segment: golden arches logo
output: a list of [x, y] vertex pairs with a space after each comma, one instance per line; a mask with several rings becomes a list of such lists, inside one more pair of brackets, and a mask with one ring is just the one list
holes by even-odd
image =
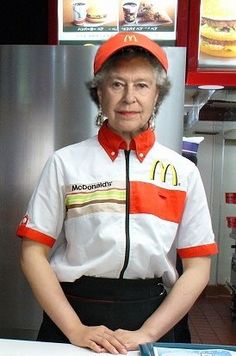
[[[169, 163], [166, 164], [159, 160], [158, 160], [154, 162], [153, 167], [151, 171], [151, 180], [155, 180], [157, 173], [162, 183], [163, 182], [170, 181], [173, 186], [177, 186], [178, 184], [178, 179], [177, 172], [174, 166], [175, 165], [173, 165]], [[171, 181], [169, 177], [168, 178], [167, 180], [167, 175], [169, 171], [169, 173], [171, 177]]]
[[126, 35], [124, 38], [124, 42], [138, 42], [137, 37], [136, 39], [135, 35]]

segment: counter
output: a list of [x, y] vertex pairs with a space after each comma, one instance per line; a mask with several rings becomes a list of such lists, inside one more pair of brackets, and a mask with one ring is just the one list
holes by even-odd
[[[0, 339], [0, 355], [3, 356], [64, 356], [96, 356], [100, 355], [105, 356], [111, 356], [111, 354], [105, 353], [99, 354], [86, 349], [81, 348], [74, 346], [70, 344], [52, 343], [46, 342], [26, 341], [22, 340]], [[129, 356], [140, 356], [139, 351], [133, 351], [128, 353]]]

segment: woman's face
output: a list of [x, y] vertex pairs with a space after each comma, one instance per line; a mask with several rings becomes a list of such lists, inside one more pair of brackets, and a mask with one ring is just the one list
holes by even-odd
[[156, 73], [154, 69], [147, 59], [139, 57], [122, 59], [111, 69], [110, 69], [101, 86], [98, 90], [99, 101], [102, 107], [102, 112], [108, 119], [108, 124], [112, 129], [123, 137], [127, 141], [148, 127], [148, 121], [153, 112], [154, 107], [158, 97], [158, 90], [156, 84]]

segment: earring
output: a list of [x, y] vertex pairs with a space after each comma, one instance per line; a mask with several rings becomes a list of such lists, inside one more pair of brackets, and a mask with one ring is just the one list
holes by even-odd
[[99, 110], [96, 117], [96, 124], [99, 128], [100, 127], [102, 126], [104, 121], [105, 121], [105, 117], [103, 116], [102, 109], [101, 105], [99, 105]]
[[155, 120], [156, 114], [155, 116], [156, 108], [154, 108], [153, 112], [148, 122], [148, 126], [153, 132], [155, 129]]

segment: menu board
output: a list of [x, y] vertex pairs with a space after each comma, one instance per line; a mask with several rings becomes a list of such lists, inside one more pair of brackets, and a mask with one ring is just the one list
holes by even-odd
[[128, 31], [142, 32], [154, 40], [163, 41], [167, 41], [175, 43], [176, 37], [177, 0], [85, 0], [58, 0], [58, 37], [59, 43], [74, 42], [92, 43], [104, 41], [117, 32]]
[[200, 13], [199, 38], [198, 67], [204, 67], [217, 69], [218, 68], [222, 68], [225, 70], [236, 69], [236, 4], [235, 0], [201, 0]]

